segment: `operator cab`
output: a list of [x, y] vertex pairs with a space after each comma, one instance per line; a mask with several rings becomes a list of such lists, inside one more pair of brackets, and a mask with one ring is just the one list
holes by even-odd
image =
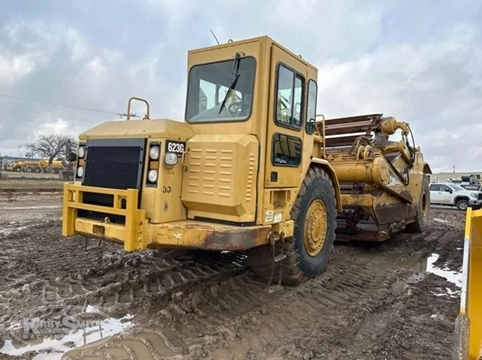
[[[301, 58], [267, 36], [254, 38], [188, 51], [187, 95], [184, 121], [189, 124], [195, 135], [186, 142], [186, 149], [181, 200], [186, 208], [188, 219], [205, 219], [221, 220], [234, 224], [258, 225], [289, 218], [289, 210], [303, 177], [303, 162], [312, 154], [317, 92], [317, 69]], [[283, 214], [274, 220], [271, 215], [275, 209]], [[247, 189], [245, 193], [235, 190]]]

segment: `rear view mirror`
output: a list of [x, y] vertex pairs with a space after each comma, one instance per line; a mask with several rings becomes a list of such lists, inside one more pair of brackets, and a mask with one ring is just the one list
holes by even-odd
[[316, 124], [316, 122], [314, 118], [310, 118], [307, 122], [305, 126], [306, 128], [306, 132], [309, 134], [313, 134], [315, 130]]
[[446, 189], [445, 187], [445, 191], [449, 193], [452, 193], [454, 191], [452, 189], [447, 187]]
[[76, 153], [72, 152], [69, 152], [67, 157], [69, 162], [73, 162], [76, 161], [77, 157]]

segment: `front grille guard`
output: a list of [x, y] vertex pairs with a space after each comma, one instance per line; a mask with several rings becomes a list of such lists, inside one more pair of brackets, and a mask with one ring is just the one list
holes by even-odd
[[[63, 211], [62, 236], [71, 236], [76, 234], [75, 227], [75, 221], [78, 216], [78, 210], [84, 210], [108, 214], [121, 216], [125, 217], [125, 224], [124, 249], [127, 251], [132, 251], [136, 249], [138, 243], [143, 241], [143, 231], [145, 220], [145, 211], [138, 208], [139, 192], [137, 189], [126, 189], [128, 190], [102, 188], [85, 186], [68, 183], [64, 183], [63, 198]], [[83, 194], [86, 193], [108, 194], [113, 196], [113, 202], [112, 206], [106, 206], [87, 204], [83, 202]], [[122, 208], [123, 201], [125, 201], [125, 208]]]

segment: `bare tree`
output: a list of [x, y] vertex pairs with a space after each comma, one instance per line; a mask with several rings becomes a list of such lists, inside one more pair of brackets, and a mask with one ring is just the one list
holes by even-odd
[[52, 172], [52, 164], [55, 159], [60, 160], [65, 163], [68, 159], [69, 152], [76, 148], [76, 142], [74, 138], [70, 136], [64, 135], [53, 134], [51, 135], [40, 135], [37, 141], [33, 143], [25, 145], [25, 146], [29, 151], [32, 155], [37, 154], [42, 157], [47, 158], [48, 160], [49, 171]]

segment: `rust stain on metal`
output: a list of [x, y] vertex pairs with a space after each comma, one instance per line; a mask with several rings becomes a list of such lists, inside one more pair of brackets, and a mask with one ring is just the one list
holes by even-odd
[[216, 232], [206, 236], [205, 244], [205, 248], [214, 250], [218, 249], [241, 250], [264, 244], [267, 242], [267, 238], [270, 231], [270, 228], [264, 228], [245, 230], [242, 228], [220, 233]]

